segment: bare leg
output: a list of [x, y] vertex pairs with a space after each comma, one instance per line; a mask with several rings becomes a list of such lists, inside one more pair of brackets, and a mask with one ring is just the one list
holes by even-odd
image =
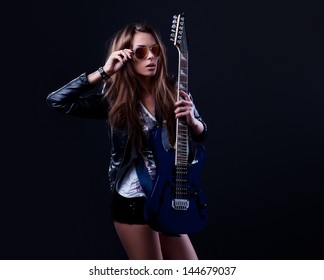
[[197, 255], [189, 238], [187, 234], [183, 234], [178, 237], [176, 236], [166, 236], [162, 234], [160, 234], [160, 241], [164, 259], [168, 259], [189, 260], [196, 260], [198, 259]]
[[147, 259], [162, 260], [162, 255], [161, 248], [159, 240], [159, 234], [146, 225], [130, 224], [125, 224], [117, 222], [113, 222], [115, 227], [118, 235], [125, 250], [130, 260], [143, 260]]

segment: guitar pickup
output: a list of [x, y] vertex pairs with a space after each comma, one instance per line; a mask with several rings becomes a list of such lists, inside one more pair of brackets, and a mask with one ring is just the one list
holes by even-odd
[[172, 199], [172, 208], [176, 210], [187, 210], [189, 207], [189, 200], [185, 199]]

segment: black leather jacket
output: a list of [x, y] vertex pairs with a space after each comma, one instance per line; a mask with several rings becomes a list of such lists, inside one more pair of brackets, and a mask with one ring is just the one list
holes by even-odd
[[[49, 94], [46, 99], [47, 104], [52, 108], [69, 115], [81, 117], [101, 119], [107, 119], [108, 115], [109, 105], [103, 97], [103, 91], [93, 93], [92, 90], [95, 89], [95, 85], [90, 84], [87, 79], [87, 74], [83, 73], [78, 77], [74, 79], [59, 89]], [[117, 183], [123, 176], [133, 161], [137, 157], [137, 153], [133, 145], [130, 145], [127, 140], [128, 139], [126, 129], [114, 129], [110, 128], [111, 148], [111, 155], [108, 176], [109, 174], [109, 179], [110, 189], [113, 190]], [[191, 135], [191, 139], [196, 142], [203, 142], [207, 133], [207, 127], [195, 108], [195, 117], [204, 124], [204, 130], [199, 136]]]

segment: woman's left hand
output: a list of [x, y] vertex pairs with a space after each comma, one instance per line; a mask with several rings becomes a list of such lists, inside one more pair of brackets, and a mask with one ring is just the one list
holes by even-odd
[[175, 117], [178, 118], [182, 117], [186, 117], [187, 124], [190, 126], [194, 123], [196, 119], [195, 120], [193, 109], [193, 103], [187, 93], [181, 90], [180, 89], [179, 93], [183, 98], [175, 103], [175, 106], [176, 108], [174, 112], [175, 112]]
[[178, 118], [182, 117], [186, 117], [186, 121], [188, 126], [190, 127], [192, 132], [197, 135], [198, 135], [204, 130], [204, 126], [203, 125], [200, 121], [195, 118], [194, 111], [194, 105], [192, 101], [187, 93], [181, 90], [180, 89], [179, 93], [183, 98], [175, 103], [176, 108], [174, 112], [175, 112], [175, 117]]

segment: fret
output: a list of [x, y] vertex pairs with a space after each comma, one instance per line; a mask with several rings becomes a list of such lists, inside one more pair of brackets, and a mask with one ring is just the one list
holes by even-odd
[[179, 128], [187, 129], [185, 128], [187, 128], [187, 124], [185, 119], [184, 118], [180, 118], [182, 119], [179, 119]]
[[178, 143], [178, 148], [181, 152], [181, 148], [183, 150], [186, 150], [187, 146], [186, 143], [187, 145], [186, 138], [184, 137], [180, 137], [179, 139], [180, 141]]
[[186, 142], [187, 138], [185, 137], [179, 137], [180, 142], [179, 140], [178, 143], [178, 147], [181, 151], [181, 148], [184, 149], [188, 148], [187, 147], [187, 140]]
[[187, 153], [186, 155], [187, 151], [186, 147], [183, 147], [181, 150], [181, 147], [178, 147], [178, 152], [179, 150], [178, 157], [180, 159], [185, 159], [187, 155]]
[[180, 76], [180, 82], [188, 83], [187, 82], [188, 73], [185, 72], [187, 71], [182, 71], [181, 75]]
[[188, 87], [186, 83], [180, 83], [179, 86], [180, 89], [186, 92], [187, 92], [187, 89]]
[[182, 77], [186, 78], [188, 75], [188, 69], [186, 68], [180, 68], [180, 77]]
[[[177, 170], [177, 173], [180, 174], [187, 175], [188, 174], [188, 170], [187, 169], [185, 170]], [[176, 179], [180, 182], [181, 181], [185, 181], [185, 177], [177, 177]]]
[[180, 57], [180, 68], [187, 68], [188, 64], [188, 52], [181, 52]]
[[179, 135], [179, 139], [182, 141], [179, 141], [178, 145], [181, 146], [182, 145], [187, 146], [185, 145], [186, 143], [186, 135]]

